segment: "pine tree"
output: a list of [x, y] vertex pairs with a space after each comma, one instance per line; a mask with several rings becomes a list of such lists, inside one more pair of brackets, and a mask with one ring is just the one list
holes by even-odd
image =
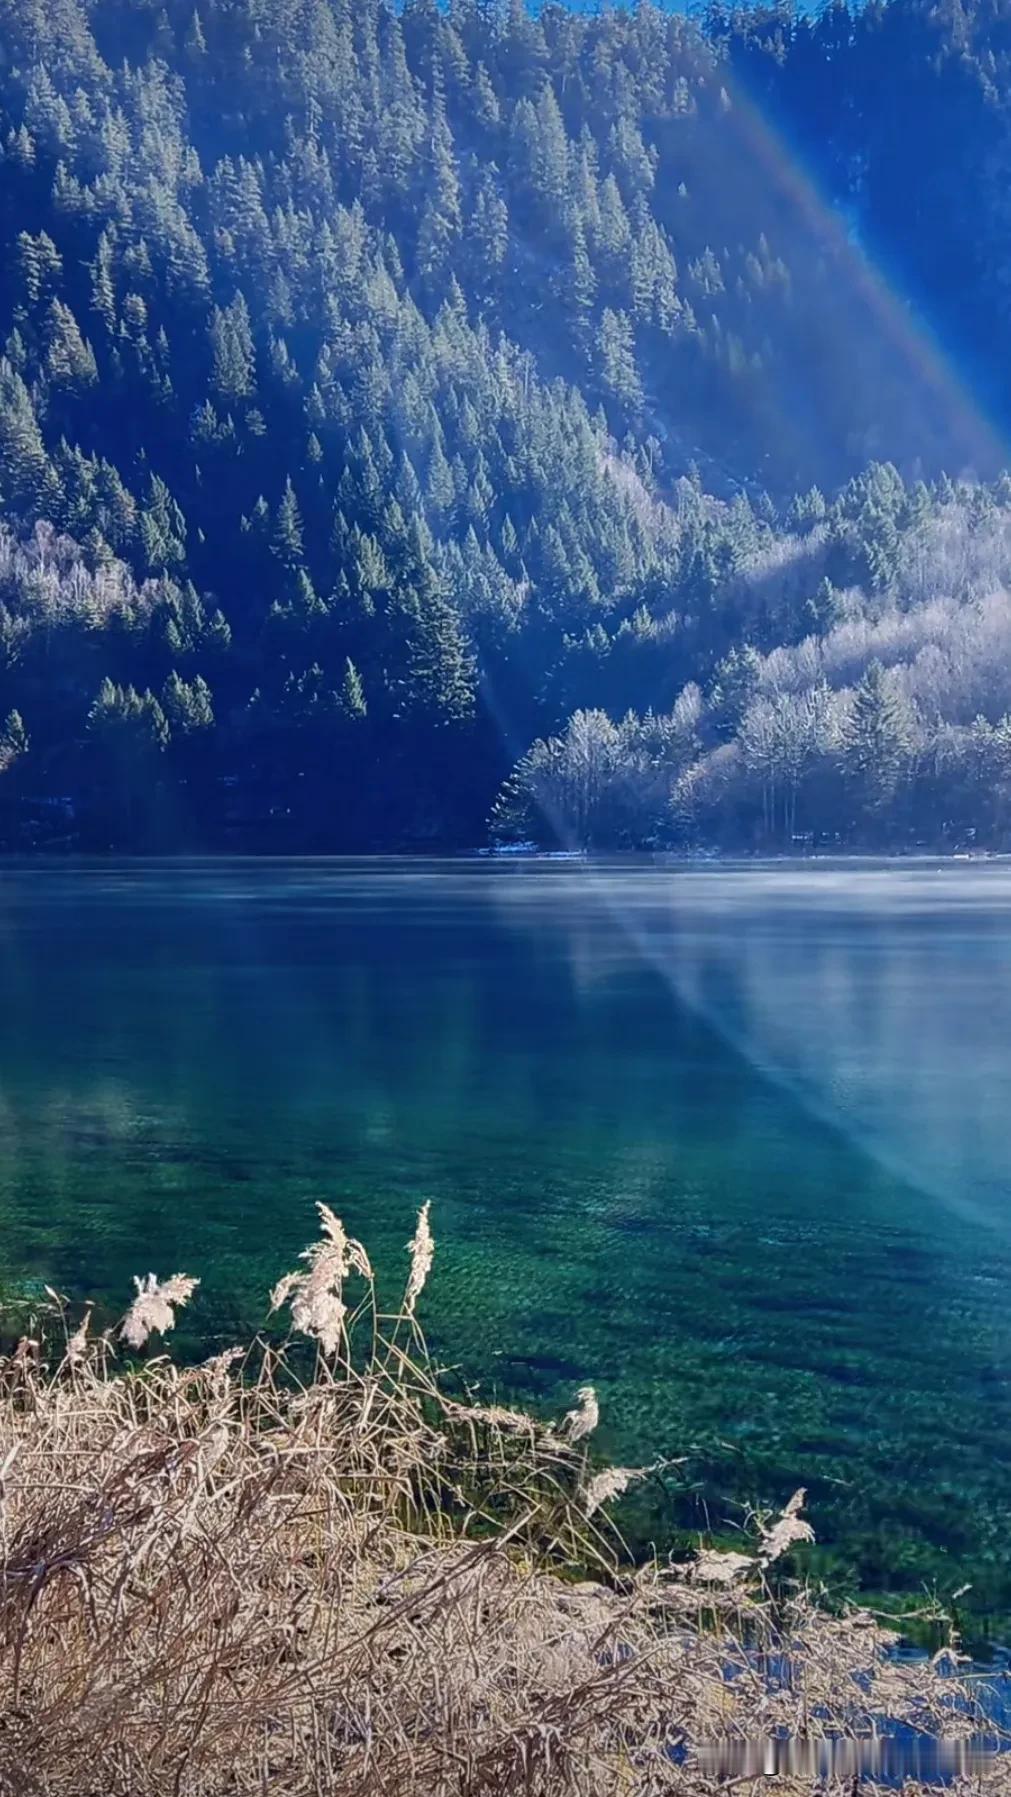
[[289, 475], [276, 513], [271, 544], [273, 554], [287, 568], [294, 570], [302, 563], [304, 552], [304, 535], [300, 507]]
[[618, 185], [613, 174], [609, 174], [601, 186], [599, 201], [599, 220], [595, 233], [597, 246], [606, 278], [612, 286], [617, 288], [623, 285], [631, 254], [632, 244], [631, 228]]
[[139, 515], [139, 527], [146, 565], [151, 572], [159, 573], [184, 564], [186, 552], [186, 524], [180, 509], [163, 480], [152, 473], [149, 482], [146, 498]]
[[47, 374], [54, 385], [81, 390], [97, 382], [97, 368], [93, 351], [83, 338], [72, 312], [59, 299], [54, 299], [49, 307], [45, 323], [47, 344], [45, 364]]
[[211, 727], [214, 722], [213, 704], [209, 687], [201, 676], [197, 675], [192, 682], [185, 682], [174, 669], [166, 680], [162, 695], [162, 707], [174, 735], [188, 736]]
[[501, 110], [498, 97], [493, 87], [486, 68], [483, 62], [478, 62], [474, 70], [471, 86], [471, 102], [475, 119], [482, 130], [487, 133], [495, 131], [501, 122]]
[[255, 354], [248, 306], [243, 293], [237, 292], [230, 305], [223, 309], [214, 307], [210, 328], [210, 338], [213, 363], [212, 379], [215, 390], [227, 400], [250, 398], [255, 390]]
[[806, 604], [807, 621], [820, 633], [828, 632], [842, 617], [841, 600], [842, 596], [826, 576], [819, 584], [813, 597]]
[[24, 381], [6, 360], [0, 360], [0, 490], [5, 500], [27, 517], [43, 515], [58, 499], [59, 487], [48, 457], [30, 394]]
[[62, 260], [55, 244], [45, 231], [40, 232], [36, 238], [23, 230], [17, 237], [17, 257], [25, 304], [29, 308], [39, 307], [45, 300], [54, 297], [62, 276]]
[[95, 741], [116, 754], [128, 769], [134, 756], [165, 750], [170, 738], [168, 721], [160, 704], [148, 688], [140, 693], [131, 685], [122, 686], [105, 677], [88, 713], [88, 731]]
[[19, 710], [13, 709], [8, 714], [0, 731], [0, 774], [9, 772], [12, 767], [28, 753], [30, 741]]
[[565, 307], [571, 322], [574, 339], [585, 355], [592, 347], [591, 332], [591, 317], [596, 291], [596, 282], [586, 245], [585, 235], [580, 221], [576, 218], [572, 225], [569, 248], [571, 253], [568, 265], [561, 268], [558, 295]]
[[410, 709], [441, 723], [466, 721], [474, 714], [476, 665], [458, 614], [444, 593], [432, 568], [420, 565], [404, 604], [408, 622], [407, 645], [407, 684]]
[[232, 636], [230, 625], [220, 608], [215, 608], [208, 619], [202, 634], [202, 645], [220, 659], [226, 656], [231, 648]]
[[624, 410], [637, 411], [642, 405], [643, 394], [637, 366], [634, 336], [630, 319], [625, 313], [605, 308], [600, 323], [599, 349], [602, 379], [609, 394]]
[[556, 229], [564, 208], [569, 178], [569, 147], [560, 109], [552, 85], [545, 83], [536, 105], [537, 134], [534, 179], [539, 203], [545, 216]]
[[347, 717], [354, 720], [364, 719], [367, 714], [367, 706], [361, 679], [354, 662], [350, 657], [346, 658], [340, 696], [342, 709]]
[[891, 800], [913, 749], [913, 728], [909, 712], [879, 661], [871, 662], [855, 691], [852, 713], [844, 743], [845, 766], [856, 781], [863, 805], [877, 810]]
[[184, 40], [184, 48], [187, 59], [193, 66], [199, 68], [207, 58], [207, 45], [199, 12], [194, 10]]
[[452, 138], [441, 93], [436, 92], [425, 178], [425, 193], [418, 240], [418, 268], [423, 277], [433, 279], [445, 269], [452, 246], [460, 236], [462, 222], [459, 181]]
[[327, 604], [320, 598], [308, 573], [304, 567], [300, 567], [295, 571], [289, 610], [290, 616], [303, 632], [309, 630], [328, 616]]
[[113, 271], [113, 254], [114, 236], [111, 228], [107, 227], [101, 234], [94, 259], [90, 265], [91, 279], [91, 308], [102, 322], [109, 337], [116, 332], [116, 301]]

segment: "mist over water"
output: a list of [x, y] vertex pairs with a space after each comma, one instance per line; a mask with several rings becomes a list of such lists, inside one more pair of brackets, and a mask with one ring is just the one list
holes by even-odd
[[5, 1280], [22, 1290], [38, 1280], [124, 1304], [133, 1272], [186, 1270], [203, 1278], [187, 1351], [263, 1319], [266, 1292], [312, 1232], [317, 1197], [341, 1210], [390, 1279], [399, 1275], [417, 1204], [431, 1197], [438, 1250], [424, 1321], [439, 1351], [491, 1388], [564, 1409], [584, 1379], [601, 1391], [604, 1448], [623, 1457], [690, 1451], [695, 1494], [676, 1498], [677, 1521], [735, 1517], [742, 1501], [780, 1498], [806, 1482], [828, 1572], [871, 1587], [985, 1579], [988, 1606], [1011, 1611], [1011, 1558], [1004, 1540], [1011, 1354], [1008, 1118], [1011, 1098], [1011, 864], [691, 865], [543, 862], [220, 862], [6, 868], [0, 878], [0, 1252]]
[[652, 950], [658, 974], [667, 973], [677, 1002], [695, 1009], [741, 1056], [854, 1146], [940, 1204], [1007, 1236], [1011, 1226], [1007, 1203], [1011, 1182], [1007, 1127], [1011, 1085], [1008, 1024], [1011, 980], [1008, 933], [1011, 865], [956, 869], [927, 865], [754, 872], [744, 869], [694, 877], [675, 891], [670, 941], [659, 926]]

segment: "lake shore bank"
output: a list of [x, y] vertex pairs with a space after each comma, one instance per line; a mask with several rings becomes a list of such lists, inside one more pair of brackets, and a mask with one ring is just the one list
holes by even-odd
[[[727, 1552], [702, 1544], [687, 1564], [631, 1567], [605, 1518], [608, 1507], [645, 1469], [595, 1468], [587, 1449], [597, 1422], [597, 1397], [588, 1387], [556, 1425], [450, 1393], [429, 1362], [415, 1311], [435, 1255], [426, 1206], [420, 1213], [400, 1308], [380, 1315], [367, 1252], [322, 1205], [320, 1238], [271, 1296], [318, 1352], [312, 1372], [293, 1349], [256, 1342], [180, 1369], [160, 1349], [196, 1279], [139, 1280], [127, 1317], [99, 1338], [52, 1293], [14, 1352], [0, 1361], [0, 1460], [3, 1470], [0, 1691], [9, 1726], [0, 1733], [0, 1788], [55, 1797], [207, 1797], [235, 1793], [495, 1797], [521, 1789], [538, 1797], [609, 1797], [614, 1790], [702, 1797], [749, 1772], [780, 1768], [784, 1793], [825, 1791], [824, 1767], [880, 1766], [883, 1734], [895, 1765], [929, 1751], [943, 1768], [973, 1767], [984, 1719], [948, 1664], [897, 1662], [889, 1634], [864, 1610], [829, 1616], [779, 1572], [810, 1536], [800, 1493]], [[987, 1789], [1007, 1790], [1001, 1761], [991, 1761]], [[939, 1781], [906, 1782], [910, 1795]]]

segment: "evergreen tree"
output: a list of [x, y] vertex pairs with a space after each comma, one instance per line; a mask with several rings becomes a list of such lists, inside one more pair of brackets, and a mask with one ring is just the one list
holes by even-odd
[[48, 501], [55, 499], [58, 489], [29, 392], [25, 382], [7, 360], [0, 360], [0, 498], [25, 517], [39, 516]]
[[184, 50], [187, 60], [195, 69], [199, 70], [207, 57], [207, 45], [199, 12], [194, 9], [184, 40]]
[[294, 571], [302, 561], [304, 550], [303, 528], [300, 507], [289, 475], [276, 512], [272, 540], [273, 553], [284, 566]]
[[170, 733], [167, 719], [159, 702], [148, 689], [138, 692], [132, 685], [120, 686], [107, 677], [103, 681], [88, 713], [88, 730], [94, 740], [114, 752], [127, 768], [134, 758], [163, 750], [168, 744]]
[[160, 573], [175, 566], [182, 566], [185, 560], [187, 530], [181, 511], [163, 480], [152, 473], [149, 481], [145, 500], [139, 515], [139, 530], [146, 566], [151, 572]]
[[93, 351], [83, 338], [72, 312], [59, 299], [53, 299], [46, 318], [47, 349], [45, 363], [46, 371], [51, 381], [58, 386], [82, 389], [92, 385], [97, 381], [97, 367]]
[[185, 682], [174, 669], [166, 681], [163, 691], [161, 705], [173, 735], [188, 736], [211, 727], [215, 723], [210, 690], [203, 678], [198, 674], [192, 682]]
[[437, 92], [426, 168], [425, 191], [418, 241], [418, 267], [423, 276], [431, 279], [445, 269], [453, 246], [461, 232], [460, 185], [456, 165], [452, 138], [441, 93]]
[[417, 556], [411, 586], [401, 600], [406, 623], [406, 692], [409, 711], [443, 724], [463, 722], [473, 715], [475, 704], [475, 668], [473, 656], [460, 619], [431, 569]]
[[909, 714], [880, 663], [872, 660], [855, 692], [852, 714], [844, 745], [845, 766], [857, 782], [861, 801], [870, 809], [877, 809], [891, 800], [913, 748], [913, 733]]
[[623, 409], [637, 411], [642, 405], [643, 394], [637, 366], [634, 337], [631, 322], [626, 314], [605, 308], [601, 319], [599, 344], [602, 380], [607, 392]]
[[25, 308], [35, 308], [54, 298], [62, 277], [62, 260], [54, 242], [44, 230], [34, 237], [26, 231], [21, 231], [17, 238], [17, 255]]
[[348, 656], [345, 661], [344, 672], [341, 689], [341, 704], [346, 717], [355, 720], [365, 719], [367, 713], [367, 707], [360, 675], [353, 661]]
[[244, 295], [239, 291], [227, 308], [214, 308], [210, 329], [210, 336], [213, 365], [212, 379], [215, 390], [226, 400], [248, 399], [255, 390], [255, 354], [248, 308]]
[[8, 714], [0, 731], [0, 774], [5, 774], [28, 753], [30, 741], [21, 716], [17, 710], [13, 709]]

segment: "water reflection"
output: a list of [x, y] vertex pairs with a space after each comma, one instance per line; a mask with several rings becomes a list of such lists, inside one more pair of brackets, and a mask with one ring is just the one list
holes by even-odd
[[[587, 992], [644, 964], [668, 987], [678, 1008], [691, 1010], [755, 1071], [900, 1179], [957, 1213], [1006, 1234], [1010, 1227], [1011, 1161], [1005, 1121], [1011, 1112], [1011, 865], [937, 867], [923, 866], [737, 868], [699, 873], [586, 871], [583, 888], [596, 911], [563, 925], [575, 989]], [[538, 892], [534, 883], [502, 884], [496, 896], [518, 926], [540, 932], [571, 903], [556, 875], [551, 892]]]
[[483, 1379], [567, 1408], [573, 1384], [591, 1378], [604, 1397], [605, 1444], [623, 1455], [700, 1449], [695, 1463], [709, 1499], [779, 1497], [806, 1481], [823, 1538], [868, 1581], [979, 1578], [988, 1597], [1011, 1608], [1011, 1557], [1004, 1541], [1011, 1351], [1003, 1286], [1010, 1273], [1005, 1125], [1011, 1088], [1011, 870], [1003, 866], [689, 869], [631, 866], [296, 863], [6, 869], [0, 877], [0, 1244], [9, 1275], [125, 1298], [132, 1272], [189, 1270], [204, 1278], [195, 1323], [213, 1340], [262, 1315], [266, 1291], [304, 1242], [317, 1196], [338, 1204], [384, 1266], [401, 1268], [415, 1205], [432, 1198], [440, 1261], [427, 1318], [438, 1346]]

